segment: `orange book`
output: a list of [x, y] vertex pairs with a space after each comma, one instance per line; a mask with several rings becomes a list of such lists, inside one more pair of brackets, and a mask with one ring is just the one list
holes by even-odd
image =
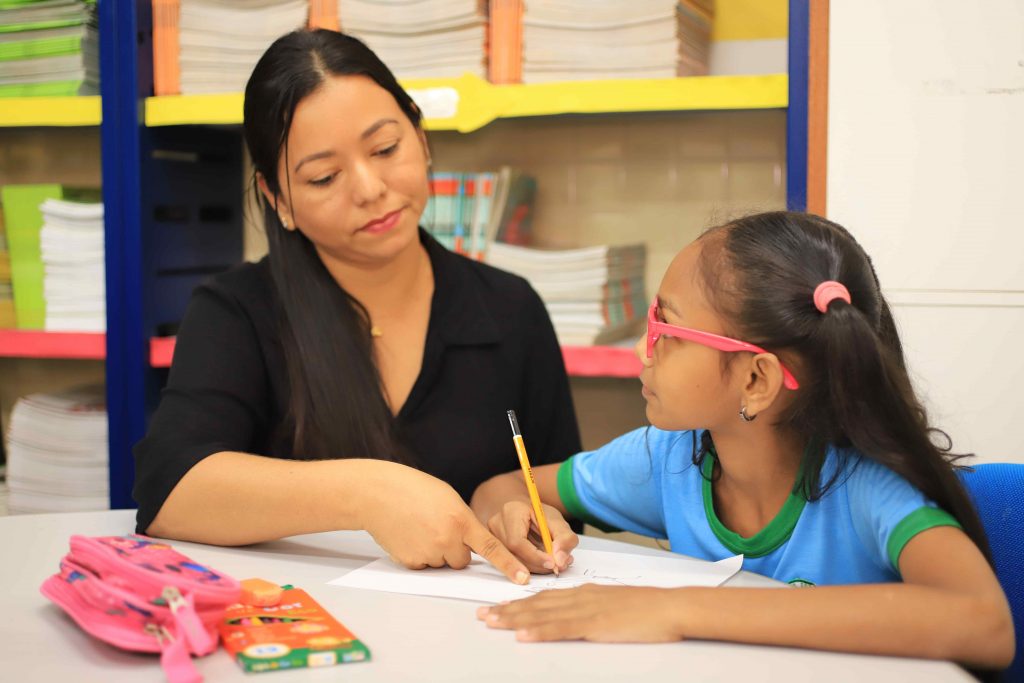
[[522, 13], [523, 9], [522, 0], [490, 0], [490, 6], [488, 32], [488, 52], [489, 78], [492, 83], [500, 84], [521, 82]]
[[180, 0], [152, 0], [153, 37], [153, 80], [154, 94], [158, 96], [180, 94], [180, 65], [179, 61], [180, 49], [179, 34]]
[[308, 25], [309, 29], [316, 29], [321, 28], [336, 31], [340, 31], [340, 23], [338, 13], [338, 0], [309, 0]]
[[271, 606], [237, 604], [229, 606], [218, 628], [225, 648], [247, 672], [257, 672], [322, 666], [370, 660], [370, 653], [368, 648], [303, 590], [290, 588], [283, 591], [279, 603]]

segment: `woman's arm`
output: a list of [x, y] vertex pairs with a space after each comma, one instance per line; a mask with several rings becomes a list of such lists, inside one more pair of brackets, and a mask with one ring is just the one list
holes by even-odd
[[459, 569], [469, 564], [471, 548], [517, 583], [528, 582], [528, 571], [477, 519], [449, 484], [410, 467], [386, 461], [361, 459], [304, 461], [284, 460], [235, 452], [220, 452], [204, 458], [186, 473], [171, 492], [146, 532], [163, 537], [221, 545], [238, 545], [265, 541], [292, 535], [342, 529], [366, 529], [397, 563], [410, 568], [448, 565]]
[[590, 585], [579, 589], [544, 592], [530, 599], [479, 610], [478, 615], [491, 627], [516, 629], [521, 640], [661, 641], [694, 638], [854, 652], [946, 659], [984, 668], [1004, 668], [1014, 657], [1014, 627], [1006, 599], [991, 569], [978, 549], [962, 531], [952, 527], [937, 527], [918, 534], [905, 547], [898, 561], [905, 583], [821, 587], [786, 590], [723, 588], [642, 589]]

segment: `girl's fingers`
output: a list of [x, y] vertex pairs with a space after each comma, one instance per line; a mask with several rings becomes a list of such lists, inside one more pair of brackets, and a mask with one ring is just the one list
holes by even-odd
[[586, 620], [568, 619], [560, 619], [526, 628], [521, 628], [516, 630], [516, 640], [523, 642], [538, 642], [585, 639], [588, 626]]

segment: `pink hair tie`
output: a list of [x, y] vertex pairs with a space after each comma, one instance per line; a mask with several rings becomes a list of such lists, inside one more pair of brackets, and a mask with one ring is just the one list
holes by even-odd
[[821, 313], [826, 313], [829, 305], [832, 301], [838, 298], [844, 300], [847, 304], [851, 303], [850, 293], [844, 285], [836, 281], [829, 280], [821, 283], [815, 289], [813, 296], [813, 300], [816, 307]]

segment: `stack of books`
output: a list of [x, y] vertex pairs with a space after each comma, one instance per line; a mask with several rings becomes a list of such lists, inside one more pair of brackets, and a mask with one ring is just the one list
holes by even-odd
[[479, 260], [485, 260], [490, 244], [496, 241], [515, 244], [528, 244], [531, 231], [536, 184], [533, 177], [503, 166], [498, 172], [468, 173], [434, 173], [431, 180], [431, 193], [421, 219], [424, 228], [442, 244], [451, 250]]
[[620, 246], [600, 246], [566, 250], [545, 250], [495, 243], [490, 246], [487, 256], [487, 263], [526, 278], [545, 302], [561, 346], [583, 346], [611, 343], [636, 333], [642, 324], [648, 305], [644, 287], [646, 248], [643, 244]]
[[522, 20], [522, 80], [527, 83], [553, 81], [629, 78], [668, 78], [680, 75], [706, 74], [713, 0], [639, 0], [595, 3], [588, 0], [553, 0], [549, 2], [524, 4]]
[[240, 92], [244, 87], [257, 61], [274, 40], [287, 32], [305, 26], [308, 14], [308, 0], [154, 0], [153, 11], [154, 93], [159, 95]]
[[458, 77], [467, 72], [486, 79], [487, 0], [339, 0], [338, 15], [342, 30], [364, 41], [399, 78]]
[[16, 319], [13, 294], [10, 257], [7, 244], [5, 225], [2, 211], [0, 211], [0, 329], [16, 327]]
[[98, 93], [98, 59], [94, 66], [86, 67], [88, 56], [84, 44], [91, 29], [95, 33], [95, 0], [0, 0], [0, 97], [45, 96], [61, 96]]
[[44, 269], [45, 331], [60, 331], [104, 332], [106, 327], [103, 204], [73, 202], [48, 198], [38, 207], [44, 219], [40, 234], [40, 250]]
[[31, 395], [17, 400], [11, 414], [6, 447], [7, 457], [8, 506], [11, 513], [69, 512], [107, 509], [109, 504], [107, 416], [103, 388], [90, 387], [60, 393]]
[[[12, 289], [17, 327], [21, 329], [47, 330], [47, 270], [44, 264], [42, 244], [43, 214], [40, 208], [46, 201], [57, 199], [91, 203], [95, 206], [81, 208], [84, 216], [74, 210], [71, 226], [64, 225], [64, 219], [55, 215], [53, 219], [60, 228], [48, 242], [48, 253], [54, 257], [50, 260], [57, 270], [58, 283], [66, 273], [64, 268], [57, 266], [80, 256], [85, 264], [89, 264], [90, 291], [81, 293], [91, 298], [96, 295], [95, 286], [104, 284], [101, 259], [98, 275], [94, 259], [97, 230], [95, 214], [99, 213], [99, 238], [102, 243], [102, 206], [94, 204], [102, 198], [97, 190], [68, 188], [57, 184], [28, 185], [7, 185], [0, 188], [0, 200], [2, 204], [10, 263]], [[82, 234], [75, 232], [73, 245], [52, 244], [70, 227], [80, 228]], [[88, 247], [88, 253], [65, 255], [73, 249]], [[99, 250], [102, 259], [102, 246]]]

